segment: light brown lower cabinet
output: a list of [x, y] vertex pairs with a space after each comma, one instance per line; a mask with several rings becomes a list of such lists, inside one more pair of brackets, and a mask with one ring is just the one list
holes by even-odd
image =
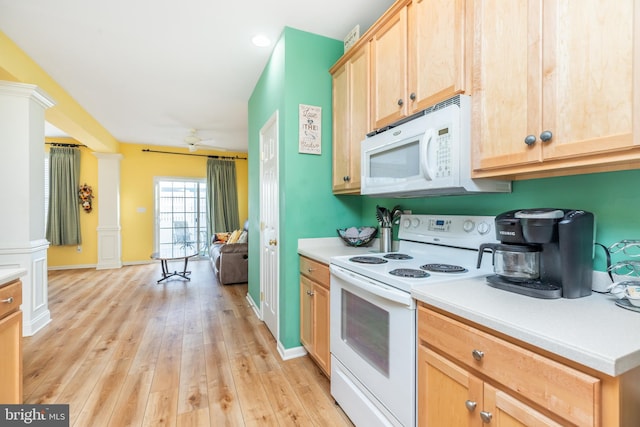
[[19, 279], [0, 287], [0, 404], [19, 404], [23, 403], [22, 388], [23, 383], [22, 358], [22, 314], [20, 307], [22, 300], [22, 286]]
[[640, 406], [636, 403], [639, 396], [640, 369], [636, 368], [618, 377], [611, 377], [545, 352], [523, 343], [433, 309], [420, 302], [418, 309], [418, 426], [425, 426], [563, 426], [570, 425], [599, 427], [640, 425]]
[[329, 314], [330, 306], [330, 280], [329, 266], [306, 257], [300, 256], [300, 320], [301, 342], [311, 357], [328, 377], [330, 376], [330, 318]]

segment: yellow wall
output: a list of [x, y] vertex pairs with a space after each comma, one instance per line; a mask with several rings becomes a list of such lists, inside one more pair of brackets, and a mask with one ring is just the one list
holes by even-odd
[[90, 115], [56, 82], [10, 39], [0, 30], [0, 79], [36, 85], [53, 98], [56, 104], [45, 111], [46, 120], [77, 140], [97, 151], [110, 152], [116, 152], [118, 148], [118, 141], [98, 122]]
[[[154, 177], [205, 178], [207, 157], [174, 155], [142, 152], [142, 149], [188, 153], [187, 149], [120, 143], [120, 152], [123, 156], [121, 163], [120, 206], [122, 241], [122, 263], [148, 262], [154, 243]], [[81, 212], [81, 227], [82, 239], [81, 252], [77, 252], [77, 246], [51, 246], [48, 251], [48, 267], [94, 267], [97, 263], [97, 245], [98, 205], [100, 201], [100, 192], [97, 182], [97, 174], [98, 160], [90, 149], [81, 146], [81, 161], [80, 184], [86, 183], [92, 187], [94, 196], [92, 213]], [[239, 212], [241, 222], [248, 218], [248, 165], [246, 160], [236, 160]], [[196, 154], [204, 154], [246, 157], [246, 153], [237, 153], [206, 151], [199, 150]], [[79, 143], [72, 139], [56, 139], [48, 138], [47, 142]], [[144, 212], [138, 212], [138, 208], [144, 208]]]
[[[80, 178], [80, 184], [86, 184], [92, 187], [94, 196], [92, 204], [93, 210], [88, 213], [81, 209], [80, 216], [82, 243], [80, 252], [77, 252], [77, 245], [63, 246], [50, 246], [48, 250], [48, 263], [49, 267], [70, 266], [75, 266], [79, 267], [88, 266], [95, 266], [97, 263], [97, 247], [98, 205], [100, 203], [99, 190], [97, 183], [97, 169], [98, 161], [89, 148], [84, 147], [80, 147], [81, 155]], [[76, 140], [68, 138], [47, 138], [46, 142], [57, 142], [71, 144], [80, 144]], [[48, 156], [49, 145], [45, 145], [45, 149]]]
[[[207, 157], [199, 156], [188, 156], [143, 152], [142, 149], [188, 153], [187, 149], [172, 148], [134, 144], [120, 143], [120, 153], [124, 156], [121, 162], [120, 207], [122, 236], [122, 263], [132, 263], [149, 260], [149, 256], [153, 252], [154, 236], [154, 177], [206, 178], [206, 169]], [[248, 216], [248, 165], [246, 160], [236, 160], [236, 165], [238, 185], [238, 197], [240, 221], [244, 221]], [[199, 150], [196, 154], [206, 154], [226, 156], [238, 156], [246, 157], [246, 153], [219, 152]]]

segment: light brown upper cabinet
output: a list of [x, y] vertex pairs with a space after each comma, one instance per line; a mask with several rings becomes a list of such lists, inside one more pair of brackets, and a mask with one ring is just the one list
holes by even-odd
[[473, 113], [474, 175], [478, 177], [508, 175], [517, 176], [546, 176], [595, 171], [623, 169], [640, 159], [640, 97], [638, 91], [640, 84], [640, 51], [638, 29], [640, 9], [634, 0], [610, 2], [599, 0], [568, 1], [548, 0], [483, 0], [473, 2], [474, 43], [473, 66]]
[[369, 45], [365, 44], [356, 49], [345, 63], [332, 70], [333, 86], [333, 192], [337, 194], [360, 194], [360, 146], [369, 129]]
[[380, 25], [371, 36], [371, 83], [372, 127], [378, 129], [448, 98], [465, 90], [465, 41], [467, 34], [465, 30], [465, 0], [415, 0], [396, 3], [380, 20]]

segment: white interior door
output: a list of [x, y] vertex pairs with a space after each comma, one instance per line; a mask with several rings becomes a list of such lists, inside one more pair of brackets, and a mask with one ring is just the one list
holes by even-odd
[[279, 340], [278, 327], [279, 264], [279, 194], [278, 171], [278, 113], [277, 110], [260, 131], [260, 232], [261, 240], [260, 273], [261, 295], [261, 309], [263, 320], [275, 338]]

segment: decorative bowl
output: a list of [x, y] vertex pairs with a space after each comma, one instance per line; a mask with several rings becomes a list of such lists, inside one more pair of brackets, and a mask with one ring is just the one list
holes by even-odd
[[365, 226], [360, 227], [353, 227], [337, 229], [337, 233], [348, 246], [358, 247], [361, 246], [365, 246], [371, 243], [376, 236], [378, 231], [377, 227]]
[[625, 288], [625, 293], [627, 298], [631, 304], [637, 307], [640, 307], [640, 286], [627, 286], [626, 290]]

